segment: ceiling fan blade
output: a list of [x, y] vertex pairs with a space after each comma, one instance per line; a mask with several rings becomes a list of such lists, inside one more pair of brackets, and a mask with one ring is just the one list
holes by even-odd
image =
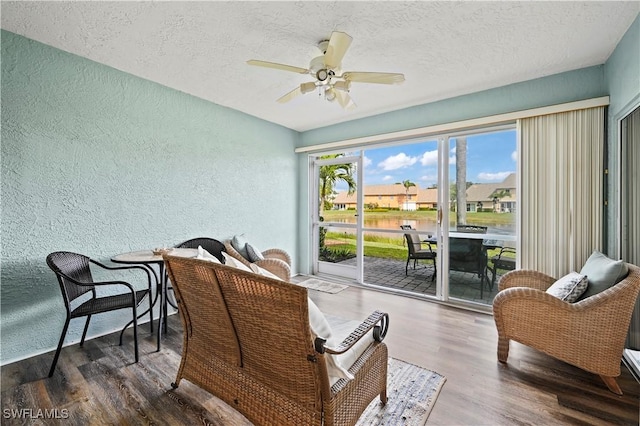
[[325, 64], [328, 69], [338, 68], [339, 67], [344, 56], [352, 41], [352, 37], [345, 33], [333, 31], [324, 56], [325, 60]]
[[348, 81], [355, 82], [369, 83], [384, 84], [397, 84], [401, 83], [405, 81], [404, 75], [400, 73], [389, 73], [367, 72], [345, 72], [341, 77]]
[[282, 64], [264, 61], [256, 60], [247, 60], [247, 64], [251, 65], [264, 67], [276, 69], [293, 72], [301, 74], [305, 74], [309, 72], [309, 70], [303, 68]]
[[284, 103], [288, 102], [298, 96], [302, 94], [300, 87], [296, 87], [296, 88], [284, 95], [278, 99], [277, 100], [278, 103]]
[[351, 110], [357, 107], [357, 106], [353, 101], [349, 95], [349, 94], [340, 90], [336, 90], [335, 92], [334, 90], [336, 100], [337, 100], [340, 105], [346, 110]]
[[302, 94], [310, 93], [315, 90], [316, 86], [315, 82], [309, 82], [307, 83], [303, 83], [298, 87], [294, 89], [277, 100], [277, 102], [281, 103], [285, 103]]

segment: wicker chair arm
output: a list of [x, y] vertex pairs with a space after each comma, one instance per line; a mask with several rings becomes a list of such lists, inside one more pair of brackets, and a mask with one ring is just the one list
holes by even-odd
[[369, 330], [373, 329], [374, 340], [381, 343], [384, 339], [388, 330], [389, 324], [389, 317], [387, 313], [375, 311], [368, 317], [336, 347], [332, 348], [325, 345], [326, 340], [320, 337], [316, 338], [314, 344], [316, 351], [320, 353], [339, 354], [345, 353], [347, 351], [366, 335]]
[[291, 266], [291, 258], [289, 254], [284, 250], [276, 248], [272, 248], [262, 252], [262, 255], [266, 258], [274, 258], [279, 259], [283, 261], [288, 265]]
[[238, 252], [232, 245], [230, 240], [228, 240], [224, 242], [225, 249], [228, 255], [239, 261], [245, 265], [245, 266], [250, 267], [251, 263]]
[[523, 287], [545, 291], [556, 281], [556, 279], [541, 272], [530, 270], [513, 270], [515, 271], [510, 271], [503, 275], [499, 282], [499, 290], [501, 291], [509, 288], [518, 287]]
[[291, 277], [291, 270], [288, 264], [284, 261], [280, 259], [276, 258], [265, 258], [264, 260], [260, 260], [254, 263], [258, 266], [274, 274], [283, 280], [289, 282]]

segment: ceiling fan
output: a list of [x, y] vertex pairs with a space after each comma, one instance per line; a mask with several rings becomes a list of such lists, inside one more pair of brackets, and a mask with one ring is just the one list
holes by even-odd
[[304, 83], [278, 99], [278, 103], [285, 103], [302, 94], [310, 93], [318, 89], [320, 95], [324, 94], [325, 99], [331, 102], [336, 101], [345, 109], [351, 109], [356, 106], [349, 94], [351, 82], [383, 84], [396, 84], [401, 83], [405, 80], [403, 74], [397, 73], [362, 72], [341, 72], [341, 62], [352, 41], [352, 37], [343, 32], [333, 31], [329, 40], [324, 40], [317, 44], [323, 55], [313, 58], [308, 68], [297, 67], [283, 64], [251, 59], [246, 64], [293, 72], [301, 74], [309, 74], [314, 77], [315, 81]]

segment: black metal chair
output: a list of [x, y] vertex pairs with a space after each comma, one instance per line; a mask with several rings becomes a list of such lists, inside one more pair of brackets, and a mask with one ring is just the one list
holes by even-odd
[[[127, 308], [132, 308], [132, 320], [124, 326], [120, 334], [119, 344], [122, 345], [123, 332], [133, 322], [135, 357], [135, 362], [138, 362], [137, 319], [137, 307], [141, 304], [145, 297], [149, 295], [149, 310], [140, 315], [141, 317], [152, 310], [151, 291], [151, 276], [148, 270], [141, 266], [128, 266], [110, 267], [83, 255], [70, 252], [60, 251], [49, 254], [46, 259], [47, 264], [56, 275], [59, 283], [67, 313], [65, 322], [55, 355], [49, 373], [49, 378], [53, 375], [70, 321], [74, 318], [87, 317], [80, 343], [83, 346], [90, 321], [92, 315]], [[118, 280], [110, 281], [94, 282], [90, 264], [109, 270], [141, 269], [147, 274], [147, 289], [137, 290], [127, 282]], [[105, 287], [108, 286], [124, 286], [129, 290], [125, 293], [98, 297], [95, 287]], [[83, 296], [87, 298], [74, 308], [71, 307], [72, 303]], [[86, 297], [88, 292], [90, 297]]]
[[[483, 297], [484, 283], [486, 279], [488, 286], [490, 282], [486, 276], [487, 264], [487, 254], [483, 243], [483, 239], [478, 239], [458, 237], [451, 237], [449, 245], [449, 270], [474, 273], [480, 278], [481, 299]], [[458, 225], [456, 230], [461, 233], [484, 234], [487, 232], [487, 227], [483, 226], [467, 225]]]
[[491, 288], [492, 290], [496, 280], [497, 270], [504, 270], [508, 271], [515, 270], [516, 266], [516, 261], [515, 256], [516, 252], [515, 248], [511, 247], [503, 247], [500, 251], [497, 256], [493, 256], [491, 259], [492, 265], [490, 269], [492, 272]]
[[[224, 244], [216, 239], [205, 237], [199, 237], [185, 241], [174, 246], [176, 248], [183, 248], [196, 249], [200, 246], [212, 255], [216, 257], [222, 264], [225, 264], [225, 259], [221, 252], [226, 252]], [[173, 287], [169, 283], [168, 275], [165, 271], [165, 280], [167, 280], [167, 291], [174, 291]], [[173, 301], [167, 297], [167, 301], [173, 308], [178, 309], [177, 304], [174, 299]]]
[[435, 278], [437, 273], [436, 258], [436, 252], [432, 251], [431, 245], [427, 242], [427, 248], [422, 247], [423, 242], [422, 242], [417, 234], [407, 233], [404, 236], [407, 244], [408, 252], [407, 260], [405, 269], [405, 273], [408, 277], [408, 266], [410, 261], [414, 259], [414, 269], [415, 269], [417, 260], [429, 260], [433, 261], [434, 273], [432, 277], [432, 282]]
[[216, 239], [204, 237], [200, 237], [185, 241], [175, 246], [175, 248], [189, 248], [196, 249], [200, 246], [212, 255], [216, 257], [220, 262], [224, 264], [225, 260], [221, 252], [226, 252], [224, 244]]

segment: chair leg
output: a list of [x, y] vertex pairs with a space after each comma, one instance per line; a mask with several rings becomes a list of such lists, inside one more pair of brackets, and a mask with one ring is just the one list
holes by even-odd
[[385, 388], [380, 394], [380, 400], [384, 406], [387, 402], [387, 392]]
[[507, 363], [507, 360], [509, 352], [509, 344], [510, 340], [506, 338], [499, 337], [498, 339], [498, 343], [497, 352], [498, 360], [502, 363]]
[[137, 310], [135, 304], [133, 307], [133, 318], [134, 340], [134, 347], [135, 361], [137, 364], [139, 357], [138, 348], [138, 344], [137, 323]]
[[70, 320], [71, 319], [67, 316], [62, 332], [52, 364], [49, 372], [48, 377], [52, 377], [59, 357], [68, 328]]
[[406, 263], [405, 274], [407, 277], [408, 275], [408, 267], [410, 260], [410, 258], [408, 258]]
[[433, 273], [432, 280], [431, 279], [432, 283], [435, 279], [437, 275], [437, 265], [435, 257], [433, 260], [434, 275]]
[[91, 317], [91, 314], [89, 314], [86, 321], [82, 336], [80, 343], [80, 347], [82, 347], [84, 343], [87, 332]]
[[606, 376], [600, 375], [601, 378], [607, 386], [610, 391], [618, 395], [622, 395], [623, 393], [616, 380], [615, 377]]

